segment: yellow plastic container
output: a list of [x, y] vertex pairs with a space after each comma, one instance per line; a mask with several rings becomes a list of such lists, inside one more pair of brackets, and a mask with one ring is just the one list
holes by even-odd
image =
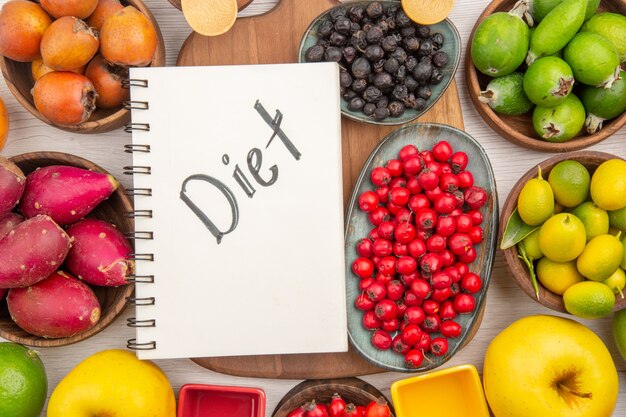
[[395, 382], [391, 386], [391, 394], [397, 417], [418, 417], [435, 415], [449, 417], [489, 417], [489, 412], [479, 375], [474, 365], [461, 365], [420, 375]]

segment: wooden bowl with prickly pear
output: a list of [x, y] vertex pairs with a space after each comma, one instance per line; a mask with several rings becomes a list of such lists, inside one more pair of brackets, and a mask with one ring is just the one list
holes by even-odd
[[[41, 58], [33, 62], [20, 62], [13, 60], [6, 56], [0, 56], [0, 67], [6, 83], [9, 89], [16, 99], [23, 107], [40, 120], [50, 125], [66, 131], [78, 133], [98, 133], [107, 132], [121, 127], [130, 122], [130, 111], [126, 102], [128, 98], [124, 97], [124, 103], [120, 104], [121, 100], [113, 102], [102, 98], [112, 93], [100, 94], [97, 102], [93, 103], [93, 93], [82, 95], [86, 98], [79, 100], [75, 98], [72, 116], [67, 116], [69, 106], [64, 106], [63, 116], [59, 110], [50, 111], [43, 109], [42, 104], [36, 107], [33, 92], [35, 77], [40, 78], [53, 69], [43, 65]], [[164, 40], [159, 28], [158, 23], [148, 8], [141, 0], [121, 0], [121, 6], [132, 6], [147, 18], [154, 28], [156, 44], [155, 52], [149, 65], [156, 67], [165, 65], [165, 49]], [[95, 66], [92, 73], [91, 66], [86, 64], [76, 71], [82, 76], [78, 77], [72, 72], [64, 73], [63, 78], [57, 78], [54, 83], [56, 93], [47, 96], [58, 96], [64, 91], [69, 91], [68, 84], [81, 82], [88, 86], [90, 79], [98, 76], [98, 67], [104, 68], [104, 66]], [[110, 67], [109, 73], [119, 82], [128, 77], [126, 68], [118, 67]], [[99, 83], [94, 81], [94, 86], [89, 88], [97, 92], [98, 88], [110, 88], [111, 82], [108, 78]], [[88, 118], [80, 117], [81, 105], [88, 108], [95, 106]], [[102, 42], [100, 47], [89, 64], [100, 57]], [[50, 108], [58, 108], [57, 101], [48, 100]], [[94, 24], [90, 18], [85, 19], [84, 27]], [[80, 93], [80, 88], [76, 86], [75, 95]], [[117, 95], [122, 94], [117, 86]], [[99, 69], [101, 75], [105, 70]], [[53, 83], [49, 80], [48, 86]], [[52, 23], [58, 23], [59, 19]]]
[[[517, 145], [530, 149], [547, 152], [563, 152], [579, 150], [593, 145], [611, 136], [626, 124], [626, 111], [609, 120], [604, 121], [601, 129], [591, 134], [585, 125], [575, 137], [561, 142], [545, 140], [540, 137], [533, 126], [533, 109], [521, 115], [509, 115], [496, 112], [488, 103], [491, 92], [488, 88], [489, 83], [494, 79], [480, 72], [474, 64], [472, 57], [472, 43], [478, 28], [488, 17], [498, 12], [510, 12], [515, 6], [518, 0], [494, 0], [487, 6], [479, 17], [468, 40], [465, 67], [465, 73], [467, 89], [472, 102], [479, 114], [488, 125], [505, 139]], [[614, 1], [602, 0], [596, 13], [610, 12], [626, 16], [626, 0]], [[578, 81], [572, 91], [580, 99], [583, 86]], [[516, 72], [524, 72], [527, 68], [523, 62]]]
[[[18, 326], [12, 319], [9, 313], [6, 300], [0, 301], [0, 337], [18, 343], [34, 347], [58, 347], [80, 342], [93, 336], [106, 328], [123, 312], [134, 290], [134, 285], [130, 284], [112, 287], [89, 285], [95, 294], [100, 307], [100, 317], [97, 323], [89, 329], [70, 337], [50, 338], [40, 337], [27, 332]], [[133, 209], [133, 205], [121, 183], [116, 190], [105, 200], [89, 213], [88, 218], [100, 219], [115, 226], [122, 234], [129, 235], [134, 231], [134, 220], [128, 215]], [[15, 156], [10, 159], [27, 175], [39, 168], [54, 165], [62, 165], [71, 166], [102, 173], [108, 174], [106, 170], [89, 161], [74, 155], [56, 152], [35, 152]], [[128, 242], [133, 246], [132, 239]]]

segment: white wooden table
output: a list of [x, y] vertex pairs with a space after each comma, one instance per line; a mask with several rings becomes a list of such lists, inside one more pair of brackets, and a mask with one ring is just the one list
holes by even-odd
[[[129, 142], [129, 136], [120, 129], [106, 134], [92, 135], [71, 134], [48, 126], [31, 115], [17, 103], [4, 84], [0, 83], [0, 95], [10, 111], [11, 130], [8, 142], [1, 153], [6, 156], [35, 151], [60, 151], [82, 156], [102, 166], [128, 186], [129, 179], [122, 172], [122, 167], [130, 163], [129, 155], [123, 152], [123, 145]], [[462, 70], [466, 44], [474, 23], [489, 0], [457, 0], [450, 17], [459, 30], [463, 43], [462, 61], [456, 77], [460, 93], [466, 130], [484, 146], [492, 163], [496, 176], [501, 206], [511, 188], [521, 175], [533, 165], [552, 155], [527, 150], [511, 144], [492, 131], [483, 121], [474, 109], [467, 94]], [[491, 339], [513, 321], [526, 315], [554, 313], [529, 299], [514, 283], [505, 267], [502, 256], [498, 253], [489, 289], [485, 317], [474, 340], [445, 366], [472, 363], [481, 371], [486, 348]], [[126, 327], [126, 318], [133, 316], [133, 308], [129, 309], [104, 331], [86, 341], [66, 347], [39, 350], [49, 377], [49, 395], [63, 377], [77, 364], [88, 356], [104, 349], [125, 347], [126, 340], [133, 337], [133, 329]], [[197, 366], [191, 360], [165, 360], [157, 362], [167, 374], [176, 391], [185, 383], [229, 384], [260, 387], [267, 393], [267, 415], [269, 416], [282, 396], [300, 381], [240, 378], [216, 373]], [[180, 48], [190, 31], [181, 13], [166, 0], [145, 0], [158, 21], [166, 43], [168, 65], [174, 65]], [[581, 320], [602, 338], [611, 352], [619, 371], [621, 386], [615, 416], [626, 416], [626, 364], [616, 350], [611, 334], [611, 319], [607, 318], [595, 321]], [[617, 134], [591, 149], [614, 153], [626, 158], [626, 129], [621, 129]], [[389, 384], [410, 375], [397, 373], [386, 373], [363, 377], [389, 397]], [[242, 15], [257, 14], [270, 8], [277, 0], [256, 0]]]

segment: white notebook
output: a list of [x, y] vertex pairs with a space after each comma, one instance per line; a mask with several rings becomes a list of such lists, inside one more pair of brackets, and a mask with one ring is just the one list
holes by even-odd
[[[153, 232], [153, 240], [136, 239], [136, 285], [136, 340], [129, 341], [129, 348], [138, 348], [138, 357], [148, 359], [347, 351], [339, 86], [336, 63], [243, 66], [131, 68], [132, 138], [134, 185], [135, 194], [136, 232]], [[154, 276], [154, 283], [142, 283]]]

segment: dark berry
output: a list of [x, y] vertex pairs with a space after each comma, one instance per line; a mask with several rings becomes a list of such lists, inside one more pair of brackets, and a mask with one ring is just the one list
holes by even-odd
[[356, 56], [356, 50], [353, 46], [348, 46], [343, 49], [342, 53], [345, 61], [346, 61], [346, 63], [350, 64], [355, 60]]
[[415, 66], [417, 66], [418, 62], [417, 58], [414, 56], [409, 56], [407, 59], [406, 63], [405, 61], [405, 66], [408, 71], [411, 72], [414, 70]]
[[416, 99], [415, 100], [415, 104], [413, 108], [416, 110], [421, 111], [426, 107], [426, 101], [422, 98], [418, 98]]
[[394, 84], [393, 80], [390, 74], [386, 72], [380, 72], [374, 76], [373, 82], [374, 86], [378, 88], [382, 91], [385, 92], [389, 91], [393, 88]]
[[404, 84], [407, 88], [408, 92], [412, 92], [416, 90], [418, 88], [419, 84], [413, 77], [409, 75], [410, 76], [406, 76], [404, 80]]
[[397, 101], [394, 101], [389, 104], [388, 108], [392, 117], [398, 117], [400, 116], [404, 113], [405, 109], [405, 105], [401, 102]]
[[398, 69], [394, 75], [395, 79], [400, 82], [403, 82], [406, 76], [406, 67], [403, 65], [401, 65]]
[[364, 50], [367, 46], [367, 42], [366, 33], [364, 30], [360, 30], [353, 33], [350, 42], [351, 45], [358, 50]]
[[383, 68], [386, 72], [391, 73], [395, 73], [398, 69], [400, 65], [396, 59], [394, 58], [390, 58], [385, 61]]
[[417, 91], [417, 96], [425, 100], [427, 100], [431, 97], [432, 93], [430, 88], [427, 86], [425, 85], [423, 85], [419, 87]]
[[340, 74], [340, 85], [343, 87], [349, 87], [351, 86], [353, 81], [351, 75], [346, 71], [341, 71]]
[[412, 36], [408, 36], [410, 37], [405, 37], [403, 40], [403, 45], [405, 49], [406, 50], [410, 52], [415, 52], [419, 50], [420, 48], [420, 43], [419, 41], [416, 37]]
[[367, 41], [371, 44], [375, 44], [380, 42], [383, 38], [384, 34], [380, 27], [376, 26], [374, 26], [366, 32], [366, 37]]
[[361, 6], [352, 6], [349, 11], [348, 15], [352, 21], [356, 22], [360, 22], [363, 18], [365, 14], [365, 9]]
[[385, 34], [388, 32], [389, 28], [389, 26], [385, 20], [382, 20], [378, 22], [376, 26]]
[[394, 98], [401, 101], [405, 99], [408, 95], [408, 90], [405, 84], [399, 84], [394, 87], [393, 92], [392, 94]]
[[371, 73], [371, 64], [367, 59], [363, 57], [358, 57], [353, 63], [351, 68], [353, 76], [358, 79], [364, 79], [368, 78]]
[[390, 113], [389, 109], [386, 107], [378, 107], [375, 111], [373, 115], [374, 119], [380, 121], [381, 121], [389, 117]]
[[387, 107], [389, 103], [389, 99], [385, 96], [383, 96], [376, 102], [376, 106], [379, 107]]
[[372, 115], [376, 109], [377, 108], [375, 104], [373, 103], [366, 103], [363, 108], [363, 113], [368, 116]]
[[402, 48], [398, 47], [390, 54], [389, 58], [395, 58], [399, 63], [400, 64], [404, 64], [407, 59], [407, 55], [406, 51]]
[[397, 47], [397, 42], [394, 36], [386, 36], [381, 42], [381, 47], [387, 52], [393, 52]]
[[351, 30], [350, 28], [351, 33], [355, 32], [361, 29], [361, 28], [360, 24], [356, 22], [352, 22], [351, 25]]
[[323, 60], [324, 56], [324, 47], [320, 45], [314, 45], [308, 49], [305, 55], [305, 58], [307, 62], [319, 62]]
[[395, 18], [397, 27], [403, 28], [411, 25], [413, 23], [412, 22], [408, 16], [407, 16], [403, 10], [399, 10], [396, 14]]
[[342, 7], [336, 7], [331, 10], [329, 14], [334, 23], [338, 18], [347, 16], [346, 15], [346, 9]]
[[318, 28], [318, 35], [322, 38], [328, 38], [332, 32], [334, 27], [334, 26], [332, 22], [328, 20], [324, 20], [320, 25]]
[[336, 47], [330, 47], [326, 49], [324, 56], [325, 61], [332, 62], [340, 62], [343, 57], [342, 51], [340, 48]]
[[416, 67], [415, 67], [413, 72], [413, 76], [418, 82], [423, 83], [429, 80], [431, 76], [433, 69], [432, 64], [420, 61]]
[[352, 23], [351, 20], [345, 17], [340, 17], [335, 21], [334, 26], [335, 31], [345, 35], [351, 34], [350, 33]]
[[365, 102], [362, 98], [358, 97], [355, 97], [350, 101], [348, 105], [348, 109], [354, 111], [362, 110], [365, 104]]
[[420, 55], [424, 56], [429, 55], [432, 53], [433, 49], [433, 45], [432, 40], [428, 39], [421, 42], [419, 47], [419, 51]]
[[430, 78], [429, 81], [431, 84], [438, 84], [442, 81], [443, 77], [443, 75], [442, 71], [438, 68], [434, 68], [433, 70]]
[[331, 45], [338, 46], [343, 46], [347, 44], [348, 38], [344, 35], [340, 33], [336, 32], [331, 33], [331, 34], [329, 38]]
[[345, 91], [345, 93], [341, 96], [345, 99], [344, 100], [348, 101], [348, 102], [352, 100], [353, 98], [358, 97], [358, 94], [352, 90], [349, 89]]
[[446, 66], [448, 62], [448, 54], [442, 51], [439, 51], [434, 54], [432, 59], [433, 65], [439, 68], [442, 68]]
[[444, 39], [443, 35], [439, 33], [435, 33], [430, 38], [433, 43], [433, 45], [436, 45], [439, 49], [444, 43]]
[[416, 36], [416, 30], [414, 26], [412, 25], [405, 27], [400, 29], [400, 34], [404, 37]]
[[360, 93], [364, 91], [366, 89], [367, 85], [367, 81], [364, 79], [358, 79], [354, 80], [351, 87], [355, 92]]
[[384, 12], [383, 7], [381, 3], [377, 1], [374, 1], [367, 6], [366, 12], [369, 17], [373, 19], [375, 19], [381, 16]]
[[384, 51], [381, 46], [377, 45], [371, 45], [366, 48], [365, 53], [365, 57], [372, 62], [375, 62], [381, 60], [384, 56]]
[[427, 26], [418, 26], [417, 31], [417, 33], [419, 37], [424, 39], [429, 38], [430, 34], [430, 28]]
[[382, 93], [379, 88], [372, 86], [368, 86], [370, 87], [367, 87], [363, 94], [363, 98], [369, 103], [376, 102], [381, 98]]

